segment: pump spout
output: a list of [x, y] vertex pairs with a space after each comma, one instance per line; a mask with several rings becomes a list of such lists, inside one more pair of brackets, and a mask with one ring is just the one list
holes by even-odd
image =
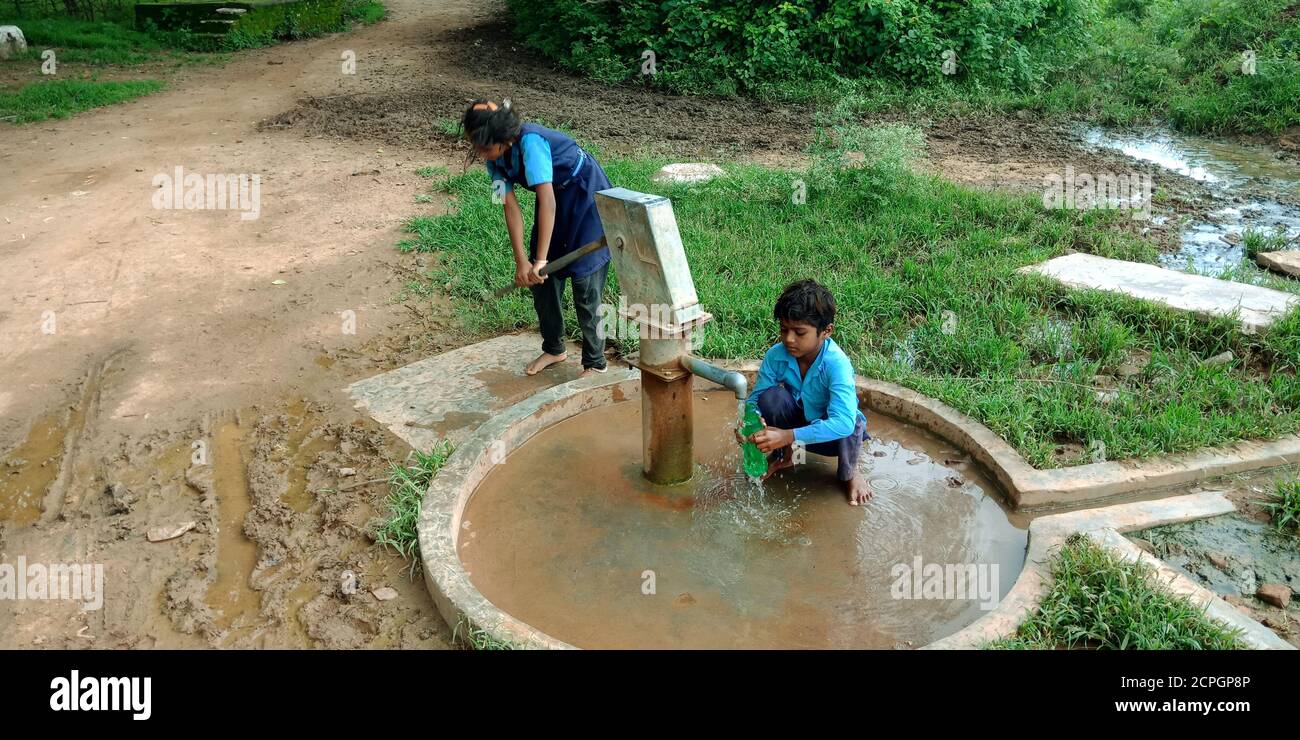
[[691, 355], [682, 355], [681, 360], [681, 365], [691, 373], [723, 386], [733, 392], [739, 401], [744, 402], [748, 394], [748, 384], [744, 375], [738, 372], [725, 370]]

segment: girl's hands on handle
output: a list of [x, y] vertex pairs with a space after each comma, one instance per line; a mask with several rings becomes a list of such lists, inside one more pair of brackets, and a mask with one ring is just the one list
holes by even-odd
[[528, 276], [528, 285], [538, 285], [544, 282], [547, 276], [540, 274], [540, 270], [542, 270], [549, 261], [542, 259], [533, 260]]
[[540, 270], [547, 264], [547, 260], [536, 260], [531, 263], [524, 261], [517, 262], [514, 283], [518, 287], [528, 287], [541, 284], [546, 280], [547, 276], [540, 274]]

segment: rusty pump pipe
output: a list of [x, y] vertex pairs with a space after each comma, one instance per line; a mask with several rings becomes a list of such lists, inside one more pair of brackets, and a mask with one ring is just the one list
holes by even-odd
[[738, 372], [725, 370], [691, 355], [687, 354], [682, 356], [680, 361], [683, 367], [692, 374], [697, 375], [726, 388], [734, 393], [740, 402], [744, 402], [748, 394], [748, 382], [744, 375]]

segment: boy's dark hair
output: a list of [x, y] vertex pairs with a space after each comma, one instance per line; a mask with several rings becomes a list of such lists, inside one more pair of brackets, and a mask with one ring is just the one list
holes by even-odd
[[779, 321], [783, 319], [791, 321], [807, 323], [815, 327], [819, 333], [833, 323], [836, 309], [835, 300], [830, 291], [813, 279], [802, 279], [787, 285], [776, 302], [773, 316]]
[[467, 137], [473, 145], [480, 147], [506, 143], [514, 140], [520, 135], [522, 123], [510, 100], [506, 98], [500, 105], [486, 99], [480, 98], [472, 102], [463, 115], [460, 126], [460, 134]]

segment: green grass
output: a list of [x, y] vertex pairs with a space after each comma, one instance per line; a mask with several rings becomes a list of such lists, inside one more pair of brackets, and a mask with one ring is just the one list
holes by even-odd
[[1284, 230], [1280, 228], [1272, 233], [1260, 230], [1248, 229], [1243, 233], [1243, 247], [1246, 257], [1252, 260], [1260, 253], [1275, 251], [1280, 251], [1296, 248], [1296, 239], [1287, 237]]
[[65, 118], [75, 113], [94, 108], [118, 103], [155, 92], [163, 87], [163, 83], [155, 80], [111, 81], [79, 80], [48, 80], [25, 85], [15, 90], [0, 90], [0, 119], [13, 123], [23, 123], [44, 120], [50, 118]]
[[59, 17], [0, 20], [0, 25], [13, 24], [21, 27], [28, 43], [27, 58], [37, 60], [44, 49], [55, 49], [59, 63], [73, 62], [100, 65], [112, 64], [123, 65], [139, 64], [158, 58], [165, 50], [164, 44], [156, 37], [133, 29], [128, 21], [88, 21]]
[[376, 0], [354, 0], [344, 9], [344, 19], [358, 22], [364, 25], [370, 25], [386, 18], [388, 9], [381, 3]]
[[1275, 485], [1275, 492], [1270, 499], [1262, 503], [1263, 508], [1269, 512], [1274, 527], [1279, 531], [1300, 534], [1300, 478], [1278, 479]]
[[[873, 153], [866, 168], [836, 169], [825, 151], [808, 173], [729, 164], [727, 177], [694, 187], [653, 185], [649, 178], [665, 160], [601, 158], [612, 181], [629, 189], [670, 195], [701, 301], [716, 319], [705, 327], [702, 355], [755, 359], [778, 340], [771, 310], [783, 285], [797, 277], [813, 277], [830, 287], [839, 302], [835, 336], [864, 376], [892, 381], [931, 395], [986, 424], [1039, 467], [1091, 461], [1089, 453], [1057, 461], [1057, 446], [1073, 443], [1111, 459], [1146, 457], [1300, 430], [1300, 311], [1294, 311], [1261, 336], [1244, 336], [1232, 319], [1201, 320], [1123, 296], [1068, 290], [1044, 279], [1015, 274], [1018, 268], [1075, 250], [1116, 258], [1153, 261], [1155, 248], [1113, 227], [1123, 214], [1103, 211], [1044, 211], [1039, 200], [974, 190], [909, 171], [896, 149], [911, 136], [903, 129], [870, 132], [840, 131], [840, 137]], [[513, 265], [500, 206], [492, 205], [486, 173], [478, 168], [435, 184], [455, 202], [451, 214], [413, 218], [400, 248], [441, 254], [428, 286], [454, 296], [466, 331], [482, 336], [536, 325], [531, 302], [522, 290], [493, 301], [489, 291], [510, 281]], [[1229, 349], [1238, 359], [1226, 365], [1204, 366], [1201, 361]], [[807, 184], [807, 203], [794, 204], [791, 197], [800, 179]], [[1097, 397], [1097, 385], [1114, 385], [1119, 394], [1112, 400]], [[527, 217], [532, 215], [529, 193], [517, 188]], [[613, 275], [606, 300], [617, 303], [617, 275]], [[1124, 378], [1124, 365], [1137, 365], [1141, 372]]]
[[1173, 595], [1160, 586], [1152, 568], [1144, 563], [1120, 560], [1082, 534], [1074, 534], [1052, 559], [1052, 586], [1034, 614], [1010, 637], [988, 643], [985, 648], [1004, 649], [1220, 650], [1243, 649], [1239, 630], [1209, 619], [1202, 610], [1183, 597]]
[[374, 534], [377, 543], [391, 548], [410, 561], [410, 571], [412, 575], [419, 572], [421, 563], [417, 527], [422, 499], [430, 482], [445, 463], [453, 450], [452, 444], [445, 440], [438, 443], [427, 453], [413, 451], [404, 465], [393, 465], [389, 475], [390, 493], [387, 501], [388, 511], [387, 518], [378, 526]]
[[474, 650], [514, 650], [518, 647], [507, 641], [498, 640], [485, 630], [473, 625], [462, 618], [453, 630], [452, 641], [456, 643], [459, 639]]

